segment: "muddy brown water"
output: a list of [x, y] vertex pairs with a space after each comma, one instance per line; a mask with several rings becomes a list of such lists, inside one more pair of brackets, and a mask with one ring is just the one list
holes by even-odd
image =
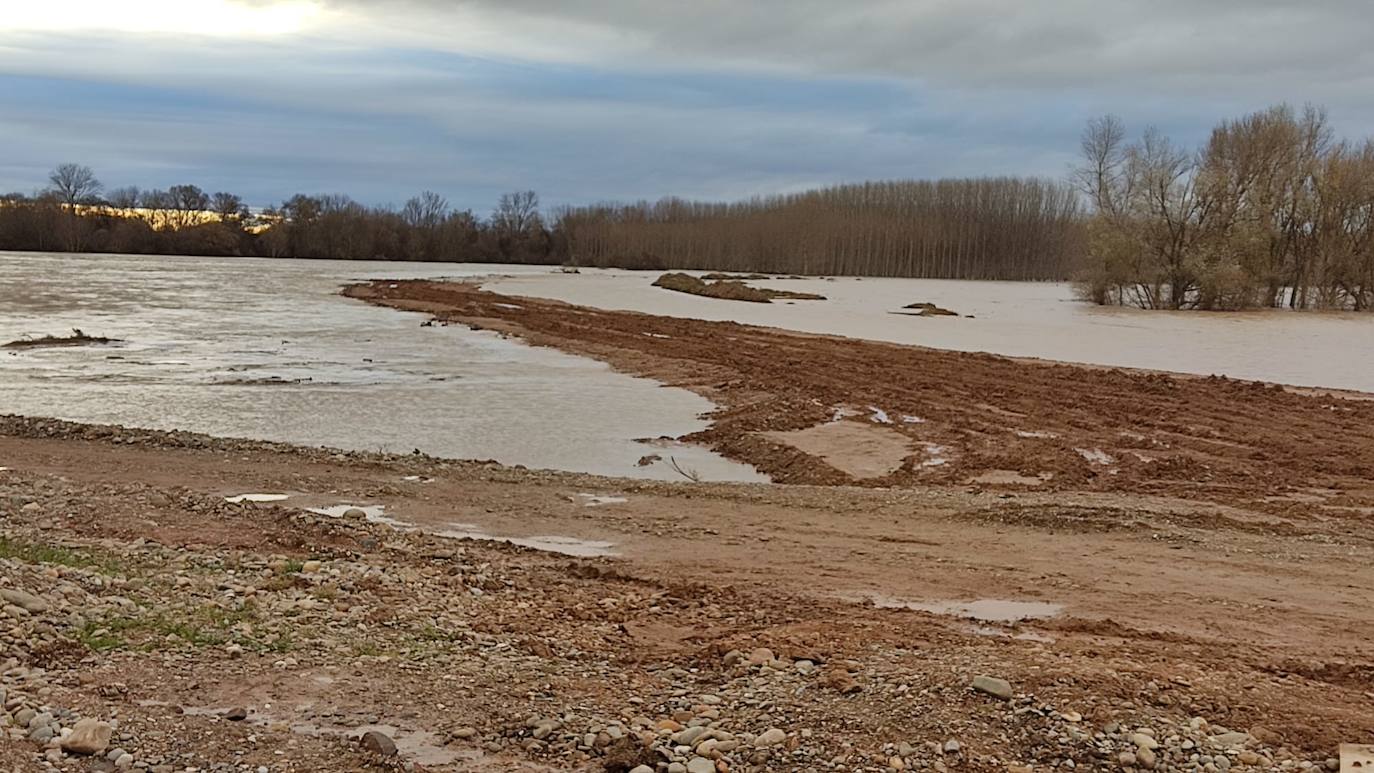
[[[23, 349], [0, 353], [0, 412], [365, 450], [406, 453], [416, 449], [438, 456], [496, 460], [508, 464], [630, 477], [681, 479], [668, 459], [708, 480], [762, 481], [753, 469], [692, 445], [637, 442], [644, 438], [678, 437], [707, 427], [701, 415], [715, 407], [697, 394], [616, 373], [602, 363], [459, 327], [421, 327], [424, 315], [397, 312], [337, 296], [340, 286], [359, 279], [483, 275], [499, 271], [549, 272], [550, 268], [407, 263], [0, 253], [0, 341], [68, 333], [71, 328], [124, 340], [118, 345]], [[664, 461], [641, 467], [636, 462], [655, 453]]]
[[[1374, 314], [1270, 310], [1243, 312], [1172, 312], [1096, 306], [1075, 300], [1071, 285], [1061, 283], [852, 278], [753, 281], [756, 286], [820, 293], [827, 300], [749, 303], [688, 295], [651, 286], [658, 273], [583, 269], [580, 274], [520, 274], [483, 285], [503, 294], [548, 298], [592, 307], [765, 326], [960, 351], [981, 351], [1010, 356], [1228, 377], [1296, 385], [1374, 392]], [[930, 302], [957, 312], [961, 316], [917, 317], [896, 313], [913, 302]]]

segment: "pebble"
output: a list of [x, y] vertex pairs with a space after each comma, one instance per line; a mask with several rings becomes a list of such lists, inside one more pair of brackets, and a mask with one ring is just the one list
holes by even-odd
[[715, 773], [715, 764], [710, 760], [700, 756], [691, 758], [687, 763], [686, 768], [687, 773]]

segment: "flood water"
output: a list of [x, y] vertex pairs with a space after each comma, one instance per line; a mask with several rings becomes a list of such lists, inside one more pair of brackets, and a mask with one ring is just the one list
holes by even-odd
[[[521, 275], [486, 284], [489, 289], [504, 293], [551, 298], [582, 305], [711, 320], [725, 320], [804, 331], [964, 351], [1206, 375], [1217, 374], [1240, 379], [1374, 392], [1374, 314], [1309, 312], [1271, 310], [1233, 313], [1184, 311], [1174, 312], [1099, 307], [1075, 300], [1069, 284], [852, 278], [759, 281], [750, 284], [822, 294], [828, 300], [762, 304], [706, 298], [651, 287], [659, 273], [583, 269], [581, 274]], [[959, 313], [958, 317], [916, 317], [895, 313], [916, 302], [930, 302]]]
[[520, 267], [399, 263], [0, 253], [0, 343], [27, 337], [67, 334], [72, 329], [126, 341], [117, 345], [0, 350], [0, 413], [12, 413], [364, 450], [407, 453], [415, 449], [438, 456], [497, 460], [509, 464], [621, 476], [682, 479], [666, 462], [640, 467], [635, 462], [651, 454], [670, 457], [709, 480], [764, 480], [754, 470], [693, 446], [638, 443], [637, 439], [679, 436], [703, 429], [710, 402], [690, 392], [615, 373], [601, 363], [458, 327], [420, 327], [425, 315], [397, 312], [337, 296], [339, 286], [358, 279], [431, 277], [520, 272]]

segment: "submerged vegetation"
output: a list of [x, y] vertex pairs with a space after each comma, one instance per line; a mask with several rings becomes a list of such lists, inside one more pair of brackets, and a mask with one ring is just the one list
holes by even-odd
[[1215, 127], [1207, 143], [1195, 152], [1179, 147], [1152, 127], [1138, 141], [1128, 142], [1123, 124], [1111, 116], [1091, 122], [1082, 138], [1084, 161], [1075, 176], [1094, 208], [1087, 222], [1087, 257], [1077, 281], [1081, 295], [1096, 302], [1170, 309], [1237, 309], [1264, 307], [1371, 309], [1374, 305], [1374, 139], [1356, 143], [1336, 139], [1322, 110], [1310, 107], [1299, 113], [1280, 105]]
[[751, 287], [740, 281], [728, 279], [719, 279], [710, 282], [688, 274], [677, 272], [663, 274], [654, 282], [654, 286], [678, 292], [720, 299], [764, 303], [769, 303], [773, 300], [827, 300], [824, 296], [810, 293]]

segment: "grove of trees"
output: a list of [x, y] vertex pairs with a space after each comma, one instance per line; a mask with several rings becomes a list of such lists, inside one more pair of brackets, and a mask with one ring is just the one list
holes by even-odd
[[1170, 309], [1235, 309], [1265, 307], [1374, 309], [1374, 140], [1356, 143], [1335, 139], [1324, 112], [1310, 106], [1299, 112], [1281, 105], [1217, 125], [1205, 146], [1193, 151], [1177, 146], [1155, 129], [1146, 129], [1137, 141], [1129, 141], [1121, 121], [1111, 116], [1090, 122], [1082, 137], [1083, 162], [1074, 176], [1092, 208], [1086, 222], [1086, 253], [1077, 279], [1082, 295], [1097, 302]]
[[584, 265], [661, 269], [688, 268], [779, 273], [1029, 280], [1063, 279], [1079, 243], [1080, 201], [1069, 184], [1038, 179], [985, 178], [852, 184], [734, 203], [693, 202], [673, 198], [629, 205], [603, 205], [565, 209], [558, 220], [573, 255]]
[[90, 168], [66, 163], [52, 172], [49, 188], [34, 196], [0, 195], [0, 250], [77, 251], [116, 253], [522, 263], [557, 263], [566, 259], [555, 233], [544, 224], [535, 192], [526, 191], [503, 195], [489, 218], [479, 218], [469, 211], [453, 209], [441, 195], [426, 191], [399, 208], [365, 206], [344, 195], [294, 196], [278, 206], [253, 214], [238, 195], [226, 192], [209, 193], [194, 185], [176, 185], [164, 190], [123, 187], [106, 191]]

